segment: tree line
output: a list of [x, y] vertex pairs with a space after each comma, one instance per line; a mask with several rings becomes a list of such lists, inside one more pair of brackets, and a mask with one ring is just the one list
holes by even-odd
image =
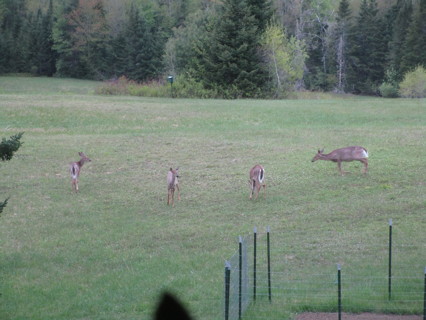
[[[161, 79], [170, 74], [189, 86], [197, 86], [218, 96], [227, 98], [274, 97], [285, 97], [288, 92], [301, 89], [342, 92], [360, 94], [377, 94], [381, 88], [396, 89], [406, 74], [419, 66], [426, 67], [426, 0], [392, 0], [390, 5], [379, 7], [379, 0], [359, 0], [356, 9], [349, 0], [226, 0], [220, 1], [198, 0], [128, 0], [120, 2], [113, 0], [82, 0], [47, 1], [36, 11], [32, 0], [0, 0], [0, 73], [29, 73], [40, 76], [56, 76], [104, 80], [121, 77], [141, 83]], [[123, 14], [116, 14], [121, 9]]]

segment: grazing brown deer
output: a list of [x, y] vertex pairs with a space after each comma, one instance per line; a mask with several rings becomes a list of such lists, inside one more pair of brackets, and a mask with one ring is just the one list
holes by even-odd
[[329, 160], [337, 163], [339, 172], [342, 175], [346, 172], [342, 171], [341, 162], [348, 162], [356, 160], [361, 162], [364, 164], [363, 173], [366, 174], [368, 167], [368, 153], [366, 149], [360, 146], [353, 146], [337, 149], [325, 155], [323, 152], [324, 149], [318, 151], [318, 152], [312, 160], [312, 162], [319, 160]]
[[249, 180], [249, 184], [251, 191], [250, 195], [250, 199], [252, 199], [254, 193], [256, 192], [255, 199], [257, 199], [261, 187], [263, 187], [264, 191], [264, 199], [266, 196], [266, 184], [264, 183], [265, 179], [265, 172], [264, 167], [258, 164], [259, 165], [256, 165], [251, 169], [249, 174], [250, 178]]
[[81, 169], [85, 162], [89, 162], [91, 161], [83, 152], [79, 152], [80, 157], [81, 157], [80, 161], [76, 162], [72, 162], [70, 165], [70, 171], [72, 182], [72, 189], [76, 192], [78, 192], [78, 180], [80, 173]]
[[171, 203], [174, 208], [174, 194], [176, 188], [178, 192], [178, 200], [180, 200], [180, 194], [178, 180], [179, 177], [178, 172], [179, 168], [176, 168], [174, 171], [171, 167], [167, 175], [168, 194], [168, 198], [167, 203], [169, 206]]

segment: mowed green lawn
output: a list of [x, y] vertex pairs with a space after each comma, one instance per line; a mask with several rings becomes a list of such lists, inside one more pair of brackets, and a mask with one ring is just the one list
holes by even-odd
[[[261, 230], [271, 225], [274, 240], [294, 231], [305, 231], [309, 241], [322, 241], [323, 234], [340, 233], [339, 248], [344, 252], [352, 250], [358, 239], [374, 244], [376, 231], [385, 228], [389, 218], [404, 229], [405, 243], [415, 242], [419, 245], [409, 251], [420, 268], [426, 264], [425, 236], [426, 224], [426, 100], [385, 99], [352, 97], [336, 97], [332, 99], [268, 101], [258, 100], [186, 100], [94, 95], [95, 82], [63, 79], [0, 77], [0, 137], [5, 138], [22, 131], [24, 144], [11, 161], [0, 163], [0, 200], [11, 197], [0, 219], [0, 319], [150, 319], [157, 300], [163, 290], [170, 290], [179, 296], [198, 319], [222, 319], [224, 261], [235, 252], [238, 236], [250, 233], [255, 225]], [[318, 148], [325, 148], [325, 152], [349, 145], [362, 145], [369, 150], [369, 173], [364, 177], [360, 162], [344, 163], [343, 168], [351, 173], [340, 177], [335, 163], [321, 161], [310, 163]], [[257, 162], [266, 168], [267, 198], [249, 202], [248, 171]], [[172, 208], [167, 206], [166, 174], [171, 166], [180, 168], [181, 200]], [[82, 168], [79, 195], [72, 192], [68, 168], [69, 162], [79, 160], [78, 151], [84, 152], [93, 160]], [[335, 269], [336, 259], [317, 260], [318, 252], [301, 250], [298, 259], [302, 266]], [[291, 243], [296, 251], [300, 243]]]

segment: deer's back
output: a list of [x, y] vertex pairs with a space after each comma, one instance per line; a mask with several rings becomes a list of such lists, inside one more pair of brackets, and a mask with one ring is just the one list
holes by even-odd
[[349, 161], [367, 158], [368, 156], [367, 150], [365, 148], [358, 146], [351, 146], [353, 147], [349, 147], [337, 149], [330, 153], [330, 159], [336, 161], [338, 160], [343, 161]]

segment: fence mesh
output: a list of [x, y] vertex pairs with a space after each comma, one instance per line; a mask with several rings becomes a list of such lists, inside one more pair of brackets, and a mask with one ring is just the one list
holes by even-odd
[[[424, 270], [426, 263], [426, 233], [420, 228], [418, 233], [405, 233], [403, 228], [392, 228], [392, 237], [391, 256], [389, 256], [389, 230], [386, 225], [380, 233], [374, 232], [367, 238], [357, 237], [355, 233], [332, 231], [320, 234], [305, 230], [288, 232], [283, 230], [272, 230], [270, 234], [271, 270], [271, 289], [268, 285], [267, 252], [266, 233], [256, 233], [256, 274], [254, 274], [254, 235], [245, 236], [242, 241], [242, 313], [243, 319], [287, 319], [292, 314], [309, 311], [320, 312], [337, 312], [337, 264], [341, 264], [342, 312], [364, 312], [406, 314], [423, 314], [424, 293]], [[231, 269], [231, 282], [228, 320], [239, 319], [239, 251], [230, 259]], [[269, 289], [273, 295], [270, 303], [269, 299]], [[391, 269], [389, 269], [389, 258], [391, 258]]]

